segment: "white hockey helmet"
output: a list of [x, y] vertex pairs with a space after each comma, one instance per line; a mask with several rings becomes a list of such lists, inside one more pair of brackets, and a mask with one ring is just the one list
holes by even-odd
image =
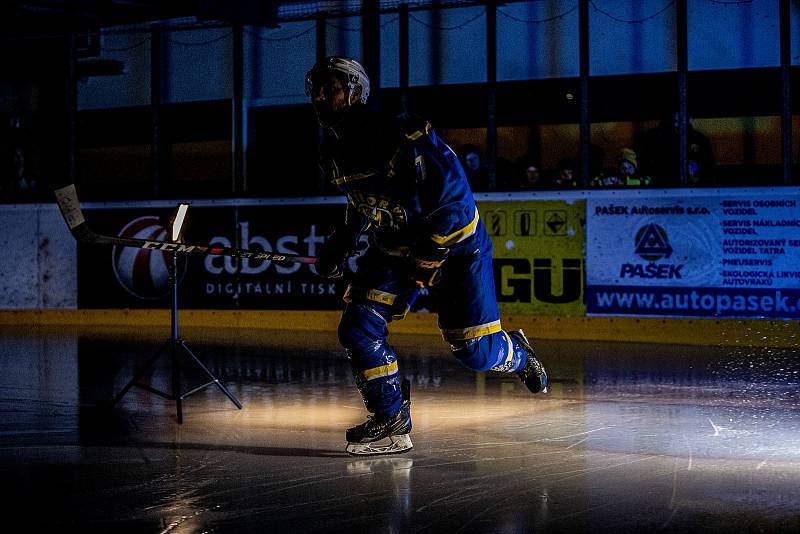
[[360, 102], [366, 105], [370, 90], [370, 81], [363, 66], [354, 59], [342, 56], [330, 56], [318, 62], [306, 73], [305, 90], [307, 96], [311, 97], [313, 92], [313, 84], [312, 77], [319, 72], [330, 71], [344, 75], [347, 81], [348, 93], [348, 104], [350, 101], [350, 96], [356, 87], [360, 87], [361, 91]]

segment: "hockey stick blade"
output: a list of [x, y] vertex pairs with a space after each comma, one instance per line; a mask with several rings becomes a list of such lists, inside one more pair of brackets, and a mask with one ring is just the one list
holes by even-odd
[[75, 239], [80, 242], [96, 244], [104, 244], [188, 254], [218, 255], [268, 261], [313, 264], [317, 262], [317, 257], [275, 253], [267, 251], [255, 251], [230, 247], [223, 247], [208, 245], [192, 245], [162, 241], [110, 236], [98, 234], [91, 230], [83, 215], [74, 184], [55, 190], [56, 200], [63, 217]]

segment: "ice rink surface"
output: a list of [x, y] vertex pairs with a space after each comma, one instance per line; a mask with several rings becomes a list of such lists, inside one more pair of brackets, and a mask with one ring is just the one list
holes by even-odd
[[[328, 532], [800, 532], [800, 350], [759, 347], [707, 347], [606, 343], [536, 341], [536, 332], [528, 332], [553, 380], [549, 394], [531, 396], [514, 375], [478, 375], [459, 366], [438, 336], [395, 335], [390, 339], [399, 352], [400, 375], [412, 380], [413, 451], [369, 459], [345, 454], [344, 428], [363, 421], [366, 414], [335, 334], [185, 329], [186, 342], [244, 405], [240, 411], [215, 386], [185, 399], [182, 426], [175, 422], [175, 403], [134, 387], [112, 411], [104, 407], [169, 335], [168, 329], [0, 329], [0, 475], [4, 482], [3, 521], [5, 532], [213, 533]], [[170, 360], [165, 356], [143, 381], [169, 392]], [[184, 359], [186, 389], [204, 380], [194, 365]]]

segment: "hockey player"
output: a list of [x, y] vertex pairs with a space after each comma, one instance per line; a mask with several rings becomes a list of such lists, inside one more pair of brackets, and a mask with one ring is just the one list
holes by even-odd
[[502, 331], [496, 300], [491, 259], [492, 248], [458, 157], [427, 122], [409, 115], [387, 118], [365, 106], [371, 90], [366, 72], [357, 61], [344, 57], [329, 57], [315, 64], [307, 74], [305, 86], [325, 135], [321, 147], [321, 165], [328, 178], [347, 196], [346, 217], [322, 247], [316, 267], [319, 276], [334, 278], [343, 275], [344, 266], [362, 233], [368, 233], [369, 245], [343, 298], [347, 303], [338, 328], [339, 339], [347, 353], [359, 392], [372, 416], [346, 432], [348, 453], [362, 455], [400, 452], [412, 448], [409, 388], [400, 386], [396, 354], [387, 342], [389, 321], [404, 317], [420, 289], [436, 286], [439, 328], [457, 360], [475, 371], [498, 371], [517, 374], [532, 393], [547, 392], [547, 375], [522, 331]]

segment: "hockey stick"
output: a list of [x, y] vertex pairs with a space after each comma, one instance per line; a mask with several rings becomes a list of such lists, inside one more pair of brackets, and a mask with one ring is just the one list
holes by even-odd
[[255, 251], [230, 247], [223, 247], [207, 245], [189, 245], [181, 243], [109, 236], [96, 233], [90, 229], [81, 209], [74, 183], [54, 191], [56, 199], [63, 217], [75, 239], [80, 242], [99, 244], [105, 244], [188, 254], [218, 255], [277, 262], [287, 262], [313, 264], [317, 262], [317, 257], [275, 253], [267, 251]]

